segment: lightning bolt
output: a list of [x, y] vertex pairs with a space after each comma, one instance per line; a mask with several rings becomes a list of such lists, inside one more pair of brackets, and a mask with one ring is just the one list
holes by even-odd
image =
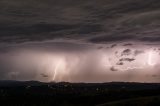
[[152, 60], [153, 56], [153, 52], [151, 50], [148, 55], [148, 65], [153, 66], [154, 66], [155, 64], [157, 64], [152, 61], [153, 59]]
[[57, 74], [57, 70], [59, 69], [59, 65], [60, 66], [62, 61], [60, 60], [59, 60], [54, 70], [53, 80], [54, 82]]

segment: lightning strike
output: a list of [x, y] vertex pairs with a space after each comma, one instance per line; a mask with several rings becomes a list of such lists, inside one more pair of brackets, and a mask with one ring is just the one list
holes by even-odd
[[155, 53], [152, 51], [151, 50], [148, 54], [148, 65], [152, 66], [156, 65], [156, 63], [154, 59], [155, 57]]
[[55, 81], [57, 73], [58, 70], [60, 66], [62, 61], [60, 60], [59, 59], [58, 63], [57, 63], [55, 68], [53, 77], [53, 81]]

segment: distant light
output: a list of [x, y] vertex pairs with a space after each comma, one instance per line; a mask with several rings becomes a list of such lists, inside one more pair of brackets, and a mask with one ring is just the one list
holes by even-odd
[[157, 60], [158, 56], [157, 58], [157, 53], [153, 51], [149, 51], [148, 56], [148, 64], [149, 66], [153, 66], [157, 64]]

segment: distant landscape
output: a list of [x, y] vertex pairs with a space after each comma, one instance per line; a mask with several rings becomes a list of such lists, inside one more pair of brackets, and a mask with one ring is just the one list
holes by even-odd
[[5, 106], [54, 106], [52, 105], [61, 106], [113, 106], [117, 106], [122, 105], [120, 106], [129, 105], [140, 106], [144, 106], [148, 105], [149, 106], [154, 105], [158, 106], [160, 103], [160, 84], [158, 83], [135, 83], [121, 82], [99, 83], [69, 83], [65, 82], [57, 83], [52, 82], [50, 83], [45, 83], [34, 81], [18, 82], [20, 81], [1, 81], [0, 84], [0, 103]]

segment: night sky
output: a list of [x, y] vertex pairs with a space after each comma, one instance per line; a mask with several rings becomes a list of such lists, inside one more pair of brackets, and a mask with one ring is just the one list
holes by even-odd
[[63, 81], [68, 82], [110, 82], [114, 81], [137, 82], [160, 82], [160, 0], [0, 0], [0, 80], [19, 80], [21, 81], [32, 80], [48, 82], [52, 81], [59, 82]]

